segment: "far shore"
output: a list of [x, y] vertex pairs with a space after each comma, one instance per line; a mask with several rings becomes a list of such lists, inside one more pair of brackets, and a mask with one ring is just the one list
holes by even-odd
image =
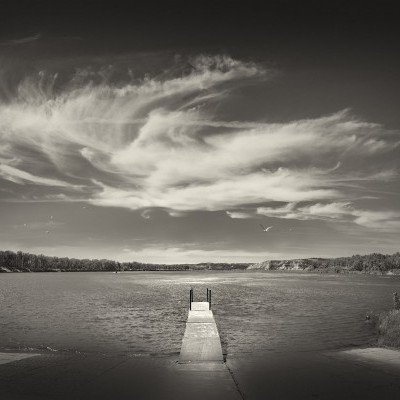
[[337, 274], [363, 274], [386, 275], [400, 275], [400, 252], [390, 255], [386, 255], [375, 253], [367, 255], [355, 255], [350, 257], [328, 258], [311, 258], [280, 260], [268, 260], [258, 263], [252, 263], [244, 262], [240, 263], [212, 262], [173, 264], [156, 264], [133, 261], [129, 262], [122, 262], [105, 259], [79, 259], [64, 257], [54, 257], [21, 252], [5, 251], [0, 251], [0, 273], [21, 272], [107, 272], [160, 271], [254, 271], [298, 272]]
[[258, 272], [267, 273], [271, 273], [275, 272], [293, 274], [314, 274], [335, 275], [339, 274], [344, 275], [366, 275], [389, 276], [400, 276], [400, 270], [392, 270], [384, 272], [375, 271], [369, 272], [346, 270], [323, 270], [317, 269], [313, 270], [303, 269], [239, 269], [232, 268], [228, 269], [197, 268], [175, 269], [166, 267], [167, 268], [158, 268], [150, 269], [152, 268], [114, 271], [94, 270], [73, 270], [53, 269], [49, 269], [37, 271], [33, 270], [17, 270], [19, 269], [10, 270], [0, 266], [0, 273], [20, 274], [25, 273], [79, 273], [98, 272], [120, 274], [130, 272], [207, 272], [235, 272], [254, 273]]

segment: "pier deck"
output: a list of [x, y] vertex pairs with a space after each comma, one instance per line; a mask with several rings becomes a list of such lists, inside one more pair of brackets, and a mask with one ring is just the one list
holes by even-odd
[[180, 362], [205, 362], [218, 361], [223, 362], [223, 357], [219, 333], [211, 310], [209, 310], [209, 302], [192, 302], [188, 317], [186, 324], [186, 328], [182, 343], [180, 355]]

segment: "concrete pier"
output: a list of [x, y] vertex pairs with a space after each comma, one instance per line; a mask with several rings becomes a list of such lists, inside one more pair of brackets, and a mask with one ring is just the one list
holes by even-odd
[[179, 361], [182, 363], [187, 362], [223, 362], [223, 357], [219, 333], [216, 325], [212, 311], [209, 308], [209, 302], [192, 302], [191, 305], [188, 316], [185, 333], [183, 338]]

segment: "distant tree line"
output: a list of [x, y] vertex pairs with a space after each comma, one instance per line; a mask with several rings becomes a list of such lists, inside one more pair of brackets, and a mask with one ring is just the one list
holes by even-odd
[[0, 272], [56, 272], [60, 271], [65, 272], [116, 271], [174, 271], [197, 270], [222, 270], [245, 269], [251, 264], [247, 263], [213, 263], [191, 264], [177, 264], [173, 265], [165, 264], [152, 264], [136, 262], [126, 262], [122, 263], [105, 259], [79, 259], [64, 257], [60, 258], [21, 252], [5, 251], [0, 251]]
[[392, 270], [400, 269], [400, 253], [396, 252], [395, 254], [389, 255], [385, 255], [377, 253], [373, 253], [368, 255], [354, 255], [350, 257], [344, 257], [333, 259], [329, 259], [322, 263], [321, 267], [330, 269], [334, 268], [345, 269], [352, 271], [357, 271], [369, 273], [385, 273]]
[[[79, 259], [64, 257], [52, 257], [21, 252], [5, 251], [0, 251], [0, 272], [53, 272], [61, 271], [65, 272], [92, 271], [180, 271], [193, 270], [245, 270], [252, 264], [248, 263], [212, 263], [190, 264], [152, 264], [136, 262], [120, 262], [104, 259]], [[298, 270], [332, 272], [350, 272], [354, 271], [368, 273], [385, 273], [396, 270], [400, 273], [400, 252], [390, 255], [386, 255], [375, 253], [367, 255], [355, 255], [350, 257], [330, 258], [312, 258], [293, 260], [274, 260], [252, 265], [251, 269], [261, 269], [278, 270], [285, 269], [290, 270], [294, 269]]]

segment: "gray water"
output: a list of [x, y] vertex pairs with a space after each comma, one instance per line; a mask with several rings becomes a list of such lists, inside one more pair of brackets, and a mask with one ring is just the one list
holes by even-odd
[[331, 275], [273, 272], [203, 272], [161, 272], [103, 273], [30, 273], [0, 274], [0, 349], [45, 349], [57, 351], [71, 351], [136, 355], [171, 355], [179, 352], [187, 316], [189, 287], [194, 287], [196, 301], [205, 301], [207, 287], [212, 289], [213, 309], [225, 353], [232, 355], [292, 350], [302, 351], [327, 350], [366, 345], [374, 342], [376, 334], [371, 324], [365, 322], [365, 314], [372, 310], [378, 312], [391, 308], [391, 293], [400, 288], [400, 276]]

